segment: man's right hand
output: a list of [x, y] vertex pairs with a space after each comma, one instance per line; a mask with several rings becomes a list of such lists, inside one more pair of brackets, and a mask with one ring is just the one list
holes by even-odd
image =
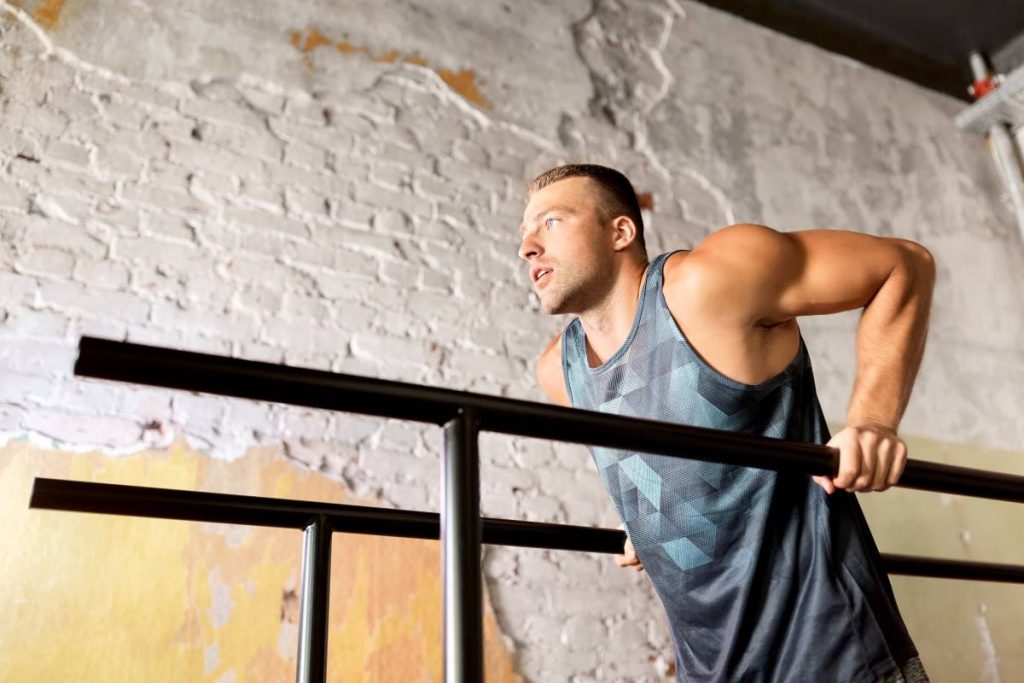
[[[627, 536], [624, 547], [624, 554], [615, 556], [616, 562], [620, 567], [633, 567], [637, 571], [643, 571], [644, 567], [636, 555], [634, 547], [631, 541]], [[619, 529], [624, 529], [623, 525], [619, 524]]]

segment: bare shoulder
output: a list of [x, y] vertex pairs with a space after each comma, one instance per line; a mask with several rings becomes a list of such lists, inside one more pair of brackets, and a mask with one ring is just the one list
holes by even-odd
[[794, 316], [776, 314], [769, 301], [772, 292], [780, 288], [779, 279], [785, 276], [787, 257], [780, 233], [768, 227], [754, 224], [737, 224], [722, 228], [708, 236], [691, 251], [674, 253], [665, 263], [663, 292], [670, 313], [692, 348], [715, 370], [738, 382], [756, 384], [776, 375], [792, 361], [798, 351], [800, 331]]
[[538, 383], [552, 401], [561, 405], [570, 406], [571, 404], [565, 384], [562, 368], [562, 334], [558, 333], [548, 344], [541, 354], [537, 362], [536, 371]]
[[764, 225], [745, 223], [723, 226], [709, 234], [690, 251], [676, 252], [665, 262], [665, 281], [675, 281], [699, 278], [703, 280], [721, 275], [723, 280], [732, 279], [737, 265], [756, 263], [766, 260], [753, 258], [767, 251], [778, 250], [785, 247], [786, 235]]
[[722, 227], [704, 238], [692, 251], [673, 254], [665, 264], [665, 295], [671, 309], [678, 310], [686, 298], [685, 308], [694, 314], [700, 313], [702, 318], [746, 326], [763, 325], [764, 297], [781, 287], [785, 279], [789, 277], [789, 266], [797, 255], [793, 254], [786, 235], [764, 225], [742, 223]]

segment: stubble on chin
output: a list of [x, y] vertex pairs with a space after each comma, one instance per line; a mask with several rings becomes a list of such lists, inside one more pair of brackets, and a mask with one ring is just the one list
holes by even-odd
[[549, 291], [546, 296], [540, 297], [540, 305], [542, 312], [548, 315], [561, 315], [570, 312], [570, 303], [567, 298], [561, 292]]
[[556, 311], [558, 303], [557, 298], [551, 296], [549, 292], [547, 297], [538, 292], [536, 294], [538, 298], [541, 312], [547, 315], [557, 315]]

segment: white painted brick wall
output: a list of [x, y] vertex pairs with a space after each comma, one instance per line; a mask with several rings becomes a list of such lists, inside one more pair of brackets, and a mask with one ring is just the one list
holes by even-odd
[[[919, 190], [907, 191], [881, 172], [875, 189], [844, 195], [858, 171], [817, 153], [851, 133], [817, 121], [800, 84], [763, 79], [810, 113], [794, 132], [773, 119], [781, 104], [756, 92], [726, 108], [696, 67], [716, 49], [671, 33], [681, 17], [674, 3], [645, 3], [651, 26], [665, 22], [654, 38], [622, 18], [635, 3], [595, 3], [580, 35], [589, 42], [558, 70], [590, 74], [591, 112], [574, 110], [538, 82], [487, 112], [464, 102], [428, 69], [324, 57], [312, 74], [302, 66], [281, 79], [203, 73], [151, 80], [103, 71], [70, 51], [50, 53], [28, 28], [4, 14], [0, 37], [0, 433], [73, 449], [128, 453], [183, 437], [213, 457], [238, 458], [254, 445], [278, 445], [287, 457], [398, 508], [436, 509], [440, 433], [417, 425], [72, 378], [75, 342], [85, 334], [540, 400], [533, 378], [534, 356], [564, 321], [540, 316], [515, 254], [524, 183], [532, 174], [561, 161], [587, 159], [618, 165], [656, 199], [647, 237], [651, 252], [690, 245], [712, 227], [736, 220], [765, 220], [784, 229], [807, 227], [810, 216], [861, 217], [887, 225], [896, 220], [875, 206], [883, 198], [941, 259], [984, 249], [983, 267], [943, 276], [934, 320], [944, 336], [933, 342], [922, 372], [940, 401], [907, 414], [920, 433], [1015, 444], [1024, 432], [1018, 417], [1024, 364], [1011, 347], [1024, 318], [1012, 314], [1013, 291], [981, 276], [1023, 272], [997, 215], [986, 207], [986, 181], [968, 178], [963, 170], [988, 163], [951, 134], [950, 106], [903, 86], [896, 98], [922, 133], [906, 132], [927, 150]], [[517, 649], [517, 666], [529, 681], [666, 680], [672, 647], [647, 577], [615, 567], [610, 557], [486, 547], [485, 569], [502, 628]], [[578, 446], [483, 436], [482, 507], [489, 516], [612, 526], [618, 522], [587, 453]], [[849, 394], [853, 320], [805, 322], [826, 412], [838, 416]], [[792, 60], [819, 60], [829, 80], [863, 92], [888, 84], [884, 76], [827, 61], [797, 44], [759, 34], [762, 44]], [[998, 333], [999, 339], [976, 349], [985, 360], [964, 368], [954, 345], [960, 335]], [[713, 57], [727, 81], [753, 67], [738, 49]], [[513, 124], [531, 109], [558, 128], [539, 132]], [[734, 21], [723, 44], [747, 46], [753, 28]], [[968, 216], [982, 237], [940, 224], [944, 215]], [[991, 308], [972, 305], [964, 291], [1004, 292]], [[897, 122], [896, 105], [876, 97], [880, 117]], [[604, 61], [605, 50], [622, 43], [621, 58]], [[643, 84], [632, 99], [623, 96], [630, 80]], [[838, 197], [808, 207], [807, 196]], [[1005, 388], [979, 395], [998, 378]], [[301, 61], [268, 48], [274, 59]], [[710, 22], [704, 9], [686, 9]]]
[[[88, 333], [140, 342], [540, 399], [531, 375], [535, 355], [559, 324], [538, 315], [514, 249], [523, 177], [489, 169], [480, 133], [520, 158], [505, 166], [523, 169], [539, 150], [513, 131], [497, 133], [434, 91], [415, 91], [416, 103], [437, 113], [430, 132], [408, 128], [401, 111], [372, 90], [340, 102], [315, 101], [302, 91], [282, 91], [257, 82], [149, 83], [104, 79], [71, 62], [34, 59], [30, 36], [14, 32], [4, 54], [20, 64], [22, 93], [4, 99], [4, 129], [0, 144], [0, 215], [7, 245], [0, 277], [5, 294], [0, 332], [0, 430], [73, 450], [98, 447], [113, 454], [167, 444], [180, 435], [211, 457], [238, 458], [252, 445], [279, 444], [287, 457], [342, 481], [358, 495], [376, 495], [394, 507], [437, 509], [440, 432], [416, 425], [72, 378], [71, 368], [77, 336]], [[488, 436], [484, 440], [483, 508], [488, 516], [614, 526], [616, 518], [584, 449]], [[592, 593], [538, 599], [562, 570], [555, 554], [489, 547], [486, 564], [503, 628], [523, 652], [520, 669], [536, 681], [586, 672], [599, 664], [596, 650], [586, 647], [555, 658], [563, 643], [528, 642], [545, 633], [527, 625], [527, 616], [557, 624], [572, 615], [574, 633], [604, 633], [602, 621], [619, 608], [594, 606]], [[589, 555], [569, 560], [581, 586], [603, 577], [610, 558]], [[605, 594], [655, 607], [649, 587], [634, 580], [609, 587]], [[653, 656], [664, 655], [665, 638], [642, 645]], [[396, 97], [407, 86], [392, 81]], [[517, 574], [498, 583], [512, 565]], [[29, 103], [51, 97], [41, 109]]]

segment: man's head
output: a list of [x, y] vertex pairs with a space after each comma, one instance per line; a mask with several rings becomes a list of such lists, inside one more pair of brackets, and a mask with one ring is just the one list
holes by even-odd
[[530, 277], [545, 313], [553, 314], [582, 312], [602, 301], [612, 288], [624, 265], [646, 264], [647, 256], [643, 238], [643, 222], [637, 197], [629, 180], [620, 172], [599, 165], [582, 164], [555, 167], [537, 176], [527, 186], [527, 204], [521, 228], [520, 256], [531, 264]]

